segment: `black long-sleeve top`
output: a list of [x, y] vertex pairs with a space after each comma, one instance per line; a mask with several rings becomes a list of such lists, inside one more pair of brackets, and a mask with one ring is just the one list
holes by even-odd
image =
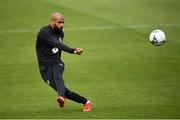
[[39, 66], [40, 72], [42, 72], [50, 65], [54, 63], [63, 63], [63, 61], [61, 59], [61, 51], [64, 51], [70, 53], [74, 53], [75, 48], [71, 48], [66, 45], [62, 43], [64, 35], [64, 32], [62, 31], [60, 32], [59, 30], [58, 32], [53, 30], [50, 25], [42, 27], [38, 34], [36, 44], [36, 50]]

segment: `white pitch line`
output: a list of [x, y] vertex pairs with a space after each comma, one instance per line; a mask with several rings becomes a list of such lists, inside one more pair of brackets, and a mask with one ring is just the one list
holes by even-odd
[[147, 28], [160, 27], [179, 27], [180, 25], [180, 24], [161, 24], [157, 25], [159, 24], [155, 25], [148, 25], [144, 24], [140, 24], [138, 25], [129, 25], [124, 27], [127, 28], [135, 29], [142, 28]]
[[99, 30], [112, 29], [119, 29], [119, 27], [117, 26], [95, 26], [93, 27], [92, 25], [91, 27], [87, 27], [73, 28], [68, 28], [64, 30], [67, 31], [74, 31], [78, 30], [76, 31], [80, 30], [84, 31], [85, 30]]
[[26, 33], [37, 32], [39, 30], [33, 29], [13, 29], [9, 30], [0, 30], [0, 34], [9, 33]]
[[[119, 29], [119, 27], [117, 26], [93, 26], [95, 27], [92, 26], [90, 27], [81, 27], [77, 28], [79, 27], [75, 28], [76, 27], [72, 28], [65, 28], [64, 31], [78, 31], [93, 30], [98, 30], [113, 29]], [[40, 30], [38, 29], [13, 29], [9, 30], [0, 30], [0, 34], [9, 33], [24, 33], [37, 32]]]
[[[93, 30], [105, 30], [118, 29], [121, 27], [117, 26], [90, 26], [88, 27], [79, 27], [69, 28], [65, 28], [64, 31], [78, 31]], [[141, 28], [152, 28], [167, 27], [180, 27], [180, 26], [179, 22], [178, 24], [167, 24], [151, 25], [142, 24], [136, 25], [132, 25], [122, 26], [122, 28], [136, 29]], [[30, 33], [37, 32], [39, 31], [38, 27], [37, 29], [12, 29], [6, 30], [0, 29], [0, 34], [13, 33]]]

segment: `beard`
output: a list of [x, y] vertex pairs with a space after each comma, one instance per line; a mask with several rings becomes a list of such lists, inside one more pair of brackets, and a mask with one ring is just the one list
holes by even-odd
[[54, 32], [57, 33], [61, 33], [63, 29], [63, 27], [59, 28], [58, 27], [55, 23], [54, 28]]

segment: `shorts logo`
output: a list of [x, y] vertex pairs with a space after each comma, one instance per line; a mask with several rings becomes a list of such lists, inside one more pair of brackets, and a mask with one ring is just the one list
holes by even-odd
[[59, 49], [55, 47], [53, 48], [52, 49], [52, 53], [55, 54], [59, 51]]
[[45, 81], [48, 83], [46, 84], [50, 84], [50, 81], [49, 80]]
[[59, 63], [60, 66], [63, 66], [63, 64]]

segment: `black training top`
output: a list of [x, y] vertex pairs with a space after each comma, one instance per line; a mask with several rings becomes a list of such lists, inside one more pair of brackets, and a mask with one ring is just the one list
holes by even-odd
[[51, 28], [50, 24], [49, 26], [45, 26], [42, 28], [41, 29], [38, 34], [36, 44], [36, 50], [39, 66], [40, 72], [42, 72], [50, 65], [54, 63], [62, 63], [61, 56], [61, 51], [65, 51], [69, 53], [74, 53], [75, 48], [71, 48], [66, 45], [62, 43], [64, 35], [64, 32], [62, 31], [55, 31]]

